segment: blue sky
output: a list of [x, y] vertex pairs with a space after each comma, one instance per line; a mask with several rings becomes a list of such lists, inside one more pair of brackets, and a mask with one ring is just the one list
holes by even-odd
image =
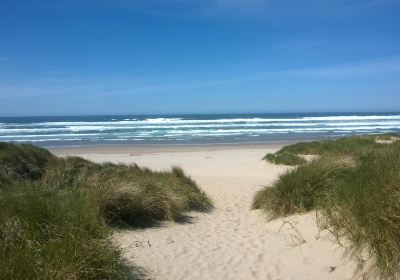
[[350, 1], [306, 0], [123, 0], [17, 1], [1, 0], [0, 5], [0, 115], [66, 115], [89, 114], [199, 113], [339, 111], [400, 111], [400, 1], [382, 0], [354, 0]]

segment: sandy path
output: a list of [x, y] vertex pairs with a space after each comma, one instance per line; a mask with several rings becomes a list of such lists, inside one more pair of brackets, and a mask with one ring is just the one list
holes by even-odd
[[[125, 257], [148, 270], [150, 279], [166, 279], [170, 280], [187, 279], [351, 279], [352, 265], [343, 263], [341, 250], [337, 248], [336, 244], [325, 239], [316, 239], [317, 231], [313, 214], [292, 217], [285, 219], [293, 224], [297, 230], [292, 229], [288, 223], [280, 230], [285, 220], [266, 221], [261, 212], [250, 210], [251, 201], [255, 192], [265, 185], [277, 178], [278, 174], [284, 171], [285, 167], [268, 164], [260, 160], [269, 149], [251, 149], [245, 148], [230, 150], [149, 153], [141, 154], [103, 154], [97, 153], [83, 154], [79, 155], [98, 162], [106, 161], [130, 163], [135, 162], [142, 166], [147, 166], [157, 170], [167, 169], [172, 165], [181, 166], [207, 193], [215, 202], [215, 210], [209, 214], [197, 213], [189, 213], [190, 221], [181, 224], [165, 223], [160, 227], [141, 230], [132, 230], [119, 232], [114, 236], [124, 249]], [[304, 239], [305, 243], [300, 246], [294, 246]]]

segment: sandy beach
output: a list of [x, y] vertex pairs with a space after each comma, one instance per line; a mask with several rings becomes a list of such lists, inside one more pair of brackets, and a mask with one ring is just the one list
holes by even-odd
[[188, 213], [187, 218], [178, 223], [166, 222], [157, 227], [135, 230], [125, 230], [114, 233], [114, 237], [123, 249], [126, 258], [147, 270], [149, 279], [320, 279], [350, 279], [354, 269], [354, 265], [343, 260], [343, 251], [331, 238], [327, 232], [318, 232], [315, 220], [315, 213], [289, 217], [268, 222], [264, 214], [259, 211], [251, 210], [251, 202], [256, 191], [274, 180], [289, 167], [274, 165], [261, 160], [267, 152], [276, 152], [283, 144], [236, 145], [169, 147], [103, 147], [50, 149], [54, 154], [62, 156], [69, 155], [80, 156], [96, 162], [133, 163], [156, 170], [165, 170], [174, 165], [182, 167], [214, 201], [215, 209], [210, 213]]

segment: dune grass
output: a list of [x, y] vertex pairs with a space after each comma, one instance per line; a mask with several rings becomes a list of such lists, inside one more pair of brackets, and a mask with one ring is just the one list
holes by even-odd
[[142, 226], [152, 225], [162, 220], [177, 220], [184, 216], [186, 211], [209, 211], [213, 204], [191, 179], [179, 168], [174, 168], [170, 171], [156, 172], [133, 165], [98, 164], [76, 157], [62, 159], [52, 156], [48, 151], [29, 145], [19, 145], [0, 143], [0, 279], [141, 279], [142, 271], [136, 267], [129, 266], [123, 258], [119, 249], [110, 238], [113, 227]]
[[335, 140], [330, 140], [306, 142], [302, 142], [287, 146], [284, 147], [274, 154], [267, 154], [264, 159], [275, 164], [296, 165], [304, 164], [306, 161], [300, 155], [316, 155], [320, 156], [325, 154], [344, 155], [342, 156], [351, 155], [360, 155], [382, 146], [383, 145], [377, 141], [397, 139], [400, 135], [395, 134], [384, 134], [380, 135], [373, 135], [349, 137]]
[[43, 182], [61, 189], [65, 186], [81, 191], [90, 191], [98, 202], [102, 216], [110, 224], [121, 226], [147, 226], [162, 220], [178, 220], [188, 211], [208, 211], [212, 209], [212, 204], [209, 198], [199, 188], [194, 181], [185, 175], [182, 169], [174, 167], [169, 171], [158, 172], [132, 165], [114, 164], [110, 163], [98, 164], [79, 158], [71, 157], [64, 159], [57, 159], [56, 163], [51, 164], [43, 177]]
[[[321, 229], [328, 229], [347, 250], [348, 254], [358, 265], [357, 273], [366, 279], [400, 279], [400, 142], [394, 142], [390, 144], [378, 145], [362, 141], [366, 145], [360, 147], [344, 156], [342, 151], [347, 151], [355, 142], [359, 142], [360, 138], [355, 139], [339, 140], [341, 148], [333, 152], [326, 153], [320, 150], [320, 146], [310, 142], [310, 150], [316, 147], [321, 156], [317, 159], [299, 166], [285, 173], [270, 186], [257, 193], [253, 202], [253, 208], [265, 210], [271, 218], [306, 212], [312, 210], [316, 210], [320, 219], [318, 224]], [[302, 150], [309, 149], [302, 145]], [[331, 148], [337, 144], [329, 144]], [[342, 147], [348, 143], [349, 147]]]
[[85, 196], [75, 192], [59, 192], [45, 186], [36, 185], [12, 186], [1, 189], [0, 204], [0, 279], [138, 279], [139, 271], [128, 266], [121, 256], [120, 250], [109, 239], [110, 231], [101, 219], [91, 202]]
[[0, 142], [0, 162], [1, 166], [0, 171], [0, 188], [16, 181], [27, 180], [35, 180], [40, 178], [44, 173], [48, 163], [53, 157], [49, 151], [26, 144], [16, 145], [9, 143]]
[[357, 166], [351, 169], [349, 174], [342, 180], [338, 180], [333, 188], [329, 189], [319, 202], [318, 208], [321, 212], [323, 221], [335, 235], [339, 241], [344, 239], [348, 241], [348, 251], [354, 259], [360, 260], [359, 265], [360, 270], [365, 269], [369, 279], [400, 279], [400, 273], [400, 145], [396, 144], [366, 154], [361, 157]]
[[284, 151], [282, 152], [278, 151], [278, 152], [274, 154], [270, 153], [267, 154], [263, 159], [275, 164], [294, 165], [300, 165], [306, 163], [306, 160], [302, 157], [297, 154], [292, 153]]
[[290, 170], [281, 175], [277, 181], [273, 185], [273, 187], [268, 187], [257, 193], [253, 201], [253, 208], [258, 209], [263, 209], [268, 210], [268, 215], [272, 218], [306, 212], [315, 209], [317, 201], [326, 190], [339, 178], [343, 177], [349, 173], [348, 166], [349, 164], [347, 159], [331, 156], [300, 165], [296, 170]]

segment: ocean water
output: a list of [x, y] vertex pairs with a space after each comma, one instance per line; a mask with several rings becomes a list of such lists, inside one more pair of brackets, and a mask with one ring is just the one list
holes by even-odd
[[47, 147], [56, 146], [70, 146], [120, 144], [202, 144], [229, 143], [256, 143], [334, 138], [352, 135], [385, 133], [390, 132], [400, 132], [400, 113], [303, 113], [301, 114], [224, 114], [202, 115], [151, 115], [141, 116], [131, 115], [109, 116], [37, 117], [6, 117], [0, 118], [0, 141], [25, 142]]

